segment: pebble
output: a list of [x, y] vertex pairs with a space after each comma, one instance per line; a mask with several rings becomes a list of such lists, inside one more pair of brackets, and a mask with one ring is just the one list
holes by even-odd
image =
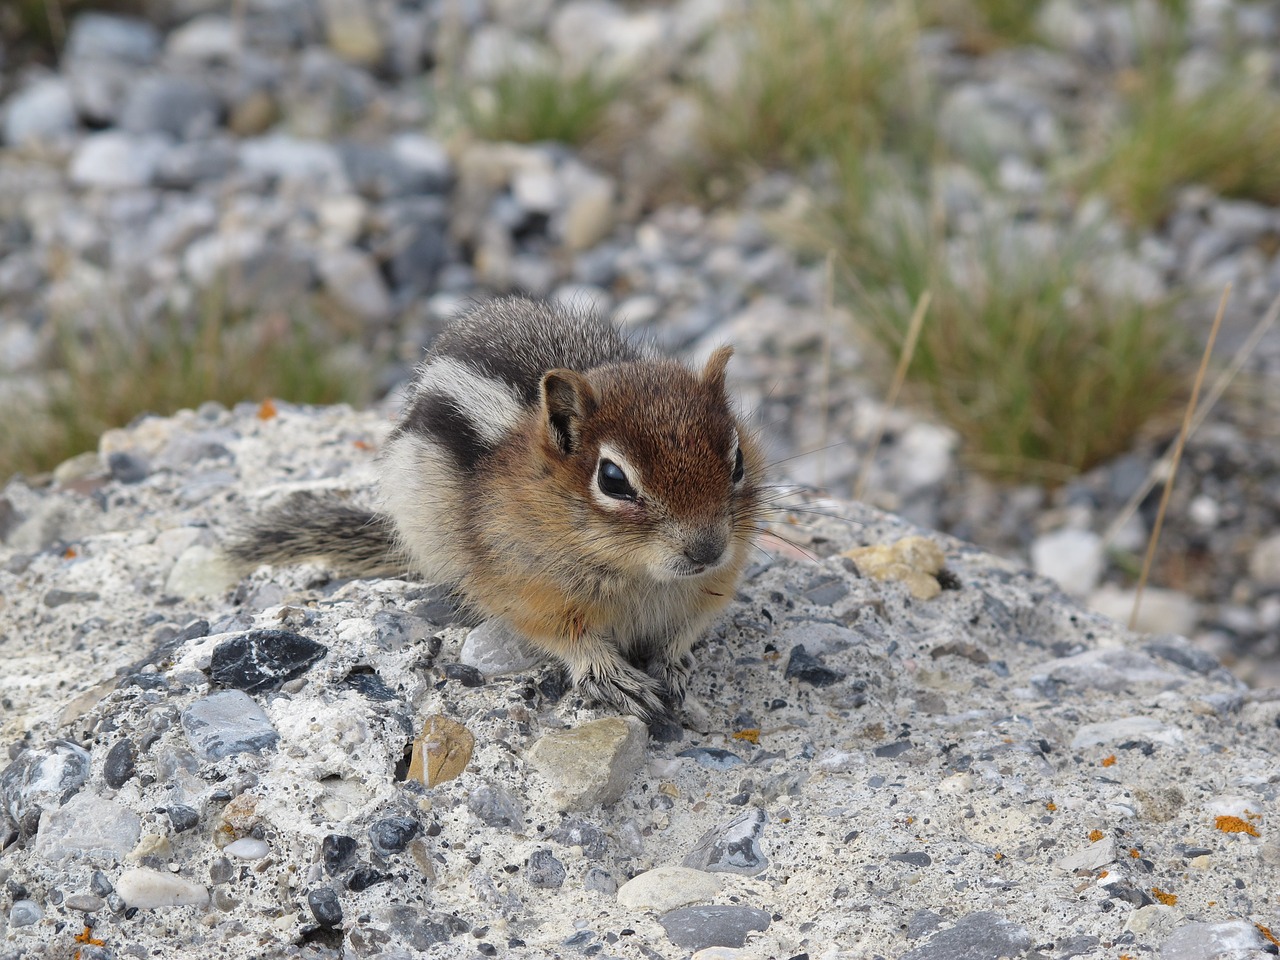
[[586, 810], [601, 804], [611, 803], [621, 796], [644, 762], [647, 733], [644, 724], [634, 717], [610, 717], [589, 722], [568, 730], [548, 732], [534, 744], [528, 755], [529, 764], [550, 784], [553, 801], [560, 810]]
[[420, 826], [416, 820], [403, 816], [382, 818], [374, 822], [369, 829], [370, 842], [374, 852], [385, 858], [402, 852], [408, 844], [420, 832]]
[[1188, 923], [1176, 929], [1160, 947], [1159, 960], [1248, 960], [1263, 960], [1274, 953], [1274, 949], [1255, 924], [1242, 920], [1231, 920], [1214, 923], [1203, 922]]
[[185, 77], [169, 74], [143, 77], [132, 86], [122, 108], [119, 127], [133, 134], [157, 134], [182, 139], [206, 136], [217, 126], [220, 106], [215, 95], [203, 85]]
[[279, 740], [279, 735], [262, 709], [244, 692], [237, 690], [213, 693], [196, 701], [184, 710], [181, 716], [183, 728], [190, 746], [204, 760], [213, 760], [242, 753], [259, 753], [276, 745]]
[[321, 847], [321, 855], [326, 873], [331, 877], [335, 877], [344, 872], [354, 864], [358, 846], [357, 842], [354, 838], [339, 834], [329, 834], [323, 839]]
[[113, 130], [106, 130], [85, 137], [73, 153], [69, 167], [69, 174], [72, 181], [79, 186], [103, 188], [136, 188], [148, 186], [152, 181], [169, 146], [163, 138], [153, 135], [139, 135]]
[[1259, 541], [1250, 552], [1248, 562], [1249, 575], [1264, 588], [1280, 588], [1280, 534], [1274, 534]]
[[77, 129], [78, 119], [70, 90], [66, 82], [57, 78], [47, 78], [35, 82], [11, 96], [4, 104], [2, 131], [4, 143], [13, 146], [20, 146], [33, 142], [48, 142], [69, 136]]
[[660, 866], [644, 872], [629, 880], [616, 891], [619, 904], [634, 910], [647, 910], [662, 913], [684, 906], [711, 900], [721, 891], [725, 882], [715, 874], [683, 866]]
[[175, 833], [181, 833], [192, 829], [199, 824], [200, 817], [199, 812], [188, 806], [181, 804], [171, 804], [167, 809], [167, 814], [171, 825]]
[[1088, 596], [1099, 584], [1106, 566], [1102, 538], [1091, 531], [1066, 528], [1039, 537], [1031, 544], [1031, 559], [1036, 572], [1055, 581], [1066, 592], [1077, 597]]
[[712, 873], [733, 873], [752, 877], [768, 868], [769, 861], [762, 848], [766, 815], [765, 810], [754, 808], [741, 814], [725, 824], [704, 833], [683, 861], [683, 866]]
[[468, 807], [481, 821], [490, 826], [511, 830], [521, 830], [524, 825], [524, 810], [520, 802], [505, 789], [489, 784], [475, 788], [469, 794], [467, 800]]
[[933, 934], [926, 943], [903, 954], [901, 960], [999, 960], [1008, 957], [1019, 956], [1033, 945], [1032, 935], [1024, 928], [990, 911], [966, 914], [950, 928]]
[[561, 861], [557, 859], [551, 851], [544, 848], [535, 851], [529, 857], [526, 868], [526, 876], [529, 882], [533, 887], [541, 889], [557, 889], [562, 886], [568, 873]]
[[491, 618], [468, 632], [459, 655], [459, 662], [478, 669], [486, 678], [527, 671], [537, 665], [539, 658], [522, 637], [498, 618]]
[[317, 271], [326, 289], [340, 305], [366, 323], [376, 323], [388, 320], [392, 313], [392, 302], [384, 280], [372, 259], [364, 252], [349, 248], [320, 251], [316, 260]]
[[9, 922], [14, 927], [30, 926], [39, 922], [44, 917], [44, 912], [36, 902], [28, 899], [14, 900], [9, 912]]
[[749, 907], [708, 905], [679, 907], [659, 917], [659, 921], [670, 940], [678, 946], [695, 951], [717, 946], [732, 947], [744, 947], [752, 933], [765, 931], [770, 927], [771, 918], [767, 912]]
[[249, 837], [243, 837], [232, 842], [223, 847], [223, 852], [228, 856], [242, 860], [259, 860], [267, 856], [270, 851], [270, 847], [265, 841]]
[[325, 657], [328, 649], [324, 645], [293, 632], [281, 630], [254, 630], [227, 640], [217, 645], [212, 652], [211, 677], [215, 685], [255, 693], [277, 690], [286, 682], [302, 676], [315, 664]]
[[0, 773], [0, 812], [25, 835], [35, 834], [42, 808], [59, 806], [66, 803], [85, 783], [89, 776], [91, 765], [89, 753], [77, 744], [59, 739], [46, 747], [31, 747], [24, 751]]
[[[1144, 591], [1134, 629], [1143, 633], [1188, 636], [1194, 632], [1199, 612], [1197, 603], [1185, 594], [1174, 590], [1148, 586]], [[1128, 624], [1134, 605], [1136, 591], [1105, 585], [1088, 596], [1088, 607], [1120, 623]]]
[[786, 679], [795, 679], [803, 683], [818, 687], [826, 687], [837, 683], [845, 678], [845, 674], [822, 664], [819, 658], [808, 653], [803, 645], [797, 645], [791, 649], [784, 675]]
[[307, 899], [308, 904], [316, 921], [320, 926], [331, 928], [341, 926], [343, 915], [339, 895], [332, 887], [324, 886], [309, 891]]
[[1077, 749], [1089, 746], [1115, 744], [1136, 740], [1174, 746], [1183, 742], [1184, 736], [1180, 729], [1166, 724], [1152, 717], [1142, 716], [1133, 716], [1114, 720], [1082, 725], [1071, 740], [1072, 749]]
[[174, 563], [164, 584], [165, 595], [187, 599], [198, 599], [218, 596], [224, 593], [240, 580], [237, 572], [227, 565], [216, 550], [202, 544], [195, 544], [184, 551]]
[[72, 23], [64, 49], [64, 57], [74, 61], [91, 59], [116, 60], [139, 66], [149, 65], [157, 58], [160, 50], [160, 37], [158, 31], [149, 23], [142, 19], [99, 13], [81, 13]]
[[116, 742], [108, 752], [104, 765], [103, 775], [107, 785], [114, 789], [118, 789], [122, 786], [136, 774], [136, 751], [131, 741], [126, 738]]
[[68, 896], [63, 904], [69, 909], [87, 913], [93, 913], [101, 910], [106, 904], [105, 898], [89, 893], [81, 893]]
[[116, 892], [128, 906], [143, 909], [151, 909], [168, 906], [206, 906], [209, 901], [208, 889], [172, 873], [164, 873], [147, 868], [133, 868], [123, 872], [116, 882]]

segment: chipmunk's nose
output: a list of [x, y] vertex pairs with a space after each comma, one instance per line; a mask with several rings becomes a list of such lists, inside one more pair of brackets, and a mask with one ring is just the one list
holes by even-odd
[[724, 554], [726, 547], [726, 539], [722, 534], [705, 532], [685, 545], [684, 554], [687, 559], [698, 566], [711, 566], [717, 563]]

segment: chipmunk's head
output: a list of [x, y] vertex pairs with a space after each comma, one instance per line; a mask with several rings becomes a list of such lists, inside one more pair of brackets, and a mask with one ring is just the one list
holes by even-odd
[[583, 373], [560, 369], [548, 371], [542, 379], [541, 413], [545, 431], [544, 448], [558, 486], [576, 506], [575, 537], [584, 557], [608, 569], [642, 570], [658, 581], [680, 581], [732, 567], [739, 569], [756, 526], [763, 469], [762, 453], [732, 412], [725, 385], [725, 369], [733, 350], [722, 346], [697, 373], [673, 361], [648, 360], [608, 365]]

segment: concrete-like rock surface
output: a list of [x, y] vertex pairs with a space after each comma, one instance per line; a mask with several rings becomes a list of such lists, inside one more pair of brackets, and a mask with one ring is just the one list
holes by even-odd
[[[1175, 636], [1135, 635], [1081, 608], [1046, 581], [968, 546], [857, 505], [823, 502], [813, 523], [778, 528], [801, 552], [766, 539], [734, 603], [702, 643], [680, 726], [647, 739], [637, 722], [584, 707], [553, 669], [521, 663], [491, 674], [458, 661], [473, 626], [438, 587], [405, 581], [332, 581], [317, 567], [258, 571], [222, 592], [172, 591], [173, 573], [249, 511], [298, 489], [370, 492], [386, 415], [282, 406], [275, 417], [211, 406], [109, 434], [98, 459], [75, 463], [44, 488], [13, 481], [1, 494], [12, 515], [0, 561], [0, 734], [9, 751], [0, 774], [0, 957], [386, 958], [516, 955], [622, 957], [910, 957], [914, 960], [1152, 956], [1183, 960], [1268, 956], [1277, 927], [1280, 694], [1246, 689], [1208, 655]], [[903, 581], [869, 577], [845, 551], [928, 536], [943, 556], [936, 597], [918, 599]], [[410, 747], [433, 716], [451, 720], [475, 738], [465, 769], [430, 786], [408, 775]], [[215, 465], [174, 455], [215, 437], [221, 450]]]

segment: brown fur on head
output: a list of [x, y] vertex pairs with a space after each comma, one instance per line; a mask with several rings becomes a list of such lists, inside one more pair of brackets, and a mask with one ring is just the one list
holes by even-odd
[[678, 580], [740, 564], [755, 526], [763, 462], [751, 437], [734, 416], [725, 390], [725, 371], [733, 349], [721, 347], [698, 374], [673, 361], [610, 364], [584, 373], [550, 370], [542, 380], [543, 453], [555, 485], [581, 507], [572, 537], [588, 559], [609, 569], [644, 570], [655, 580]]

